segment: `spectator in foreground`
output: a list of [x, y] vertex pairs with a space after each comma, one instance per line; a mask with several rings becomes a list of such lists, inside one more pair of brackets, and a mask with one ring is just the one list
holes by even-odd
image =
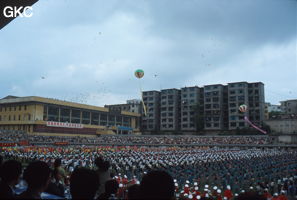
[[46, 187], [47, 188], [50, 181], [50, 177], [51, 171], [49, 167], [45, 162], [41, 161], [33, 161], [35, 162], [31, 162], [25, 170], [23, 176], [24, 180], [26, 181], [28, 186], [27, 190], [22, 193], [19, 195], [19, 199], [41, 199], [41, 193], [45, 191]]
[[163, 171], [152, 171], [147, 174], [143, 176], [140, 186], [140, 196], [138, 196], [142, 199], [161, 199], [166, 200], [164, 199], [170, 200], [174, 198], [174, 194], [175, 188], [173, 179], [167, 172]]
[[105, 184], [105, 192], [98, 197], [98, 200], [105, 200], [112, 199], [116, 199], [117, 191], [118, 193], [119, 186], [118, 182], [115, 180], [108, 180]]
[[127, 199], [130, 200], [135, 200], [139, 199], [139, 193], [140, 185], [136, 184], [133, 185], [132, 184], [129, 188], [128, 186], [128, 190]]
[[99, 196], [105, 192], [105, 183], [109, 180], [111, 179], [110, 170], [109, 171], [110, 165], [111, 164], [107, 161], [104, 161], [102, 157], [99, 157], [95, 159], [95, 164], [97, 167], [97, 168], [96, 172], [98, 177], [100, 181], [100, 185], [99, 187], [98, 194]]
[[52, 175], [51, 180], [46, 190], [47, 193], [56, 195], [62, 197], [64, 197], [65, 189], [63, 183], [61, 174], [59, 173], [57, 169], [55, 169], [52, 171]]
[[95, 171], [85, 168], [76, 168], [73, 172], [70, 178], [70, 191], [72, 199], [93, 199], [99, 186], [99, 179]]
[[16, 199], [16, 197], [12, 188], [14, 188], [14, 186], [18, 184], [22, 171], [22, 166], [20, 162], [13, 160], [7, 160], [1, 167], [1, 171], [0, 177], [1, 175], [0, 190], [0, 199]]

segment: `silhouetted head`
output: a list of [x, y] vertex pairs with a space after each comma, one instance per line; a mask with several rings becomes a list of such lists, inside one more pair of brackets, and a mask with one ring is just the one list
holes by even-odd
[[49, 167], [45, 162], [41, 161], [33, 161], [35, 162], [31, 162], [25, 170], [23, 175], [24, 179], [27, 183], [28, 184], [28, 188], [35, 189], [46, 189], [48, 185], [50, 179], [51, 171]]
[[116, 194], [119, 187], [119, 185], [117, 181], [115, 180], [108, 180], [105, 184], [105, 193], [110, 194]]
[[93, 199], [99, 186], [99, 180], [98, 176], [95, 171], [85, 168], [76, 168], [73, 172], [70, 179], [70, 192], [73, 199]]
[[16, 185], [19, 181], [20, 176], [22, 172], [22, 166], [20, 162], [13, 160], [9, 160], [5, 162], [4, 162], [2, 166], [1, 167], [0, 174], [2, 181], [8, 184], [11, 184]]
[[136, 184], [133, 185], [128, 188], [128, 195], [127, 193], [128, 200], [133, 199], [139, 199], [139, 195], [140, 185]]
[[99, 157], [95, 159], [95, 165], [97, 166], [100, 171], [107, 171], [109, 169], [110, 165], [109, 161], [104, 161], [102, 157]]
[[56, 168], [61, 166], [61, 159], [57, 158], [56, 160], [55, 158], [54, 167]]
[[175, 190], [173, 178], [166, 172], [164, 171], [152, 171], [147, 174], [143, 176], [140, 186], [140, 198], [149, 199], [172, 199], [174, 196], [174, 190]]

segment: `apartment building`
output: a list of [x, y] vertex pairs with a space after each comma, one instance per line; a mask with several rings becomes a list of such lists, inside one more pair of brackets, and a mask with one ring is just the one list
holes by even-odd
[[248, 127], [248, 123], [245, 123], [244, 118], [245, 116], [249, 117], [249, 112], [242, 113], [238, 109], [240, 105], [249, 105], [248, 87], [248, 83], [246, 82], [238, 82], [234, 83], [228, 83], [228, 107], [229, 123], [229, 127], [228, 125], [229, 130], [235, 129], [239, 127], [240, 128]]
[[160, 111], [160, 130], [163, 131], [178, 131], [180, 128], [180, 106], [181, 100], [180, 96], [181, 92], [179, 89], [169, 89], [161, 90], [161, 95], [160, 102], [161, 100]]
[[[185, 131], [195, 131], [199, 129], [201, 127], [197, 127], [201, 116], [203, 119], [203, 101], [204, 103], [203, 94], [203, 88], [199, 88], [198, 86], [193, 86], [195, 87], [187, 87], [181, 88], [181, 103], [180, 107], [181, 107], [180, 117], [181, 121], [180, 130]], [[204, 124], [204, 119], [203, 122]]]
[[224, 86], [220, 84], [215, 84], [217, 85], [208, 85], [204, 86], [204, 111], [205, 125], [204, 129], [207, 130], [220, 130], [224, 128], [224, 119], [223, 115], [224, 111]]
[[264, 84], [261, 82], [256, 82], [254, 83], [248, 83], [248, 112], [249, 118], [255, 125], [262, 126], [265, 118], [265, 105], [264, 88]]
[[281, 101], [281, 109], [284, 113], [285, 114], [297, 114], [297, 99], [293, 99], [291, 100]]
[[145, 131], [159, 131], [160, 129], [160, 92], [158, 91], [146, 91], [142, 93], [143, 97], [143, 99], [147, 113], [145, 116], [143, 113], [142, 118], [142, 130]]
[[[142, 129], [148, 131], [152, 130], [169, 131], [180, 131], [184, 132], [196, 131], [199, 129], [198, 124], [202, 122], [202, 129], [208, 131], [235, 130], [239, 128], [248, 128], [249, 124], [245, 122], [244, 117], [246, 116], [255, 124], [259, 126], [263, 126], [265, 108], [264, 89], [264, 84], [261, 82], [250, 83], [246, 82], [233, 82], [226, 85], [219, 84], [209, 85], [202, 87], [195, 86], [191, 87], [184, 87], [180, 89], [165, 89], [160, 92], [156, 91], [149, 91], [143, 92], [144, 101], [146, 105], [148, 112], [147, 116], [144, 116], [143, 120]], [[247, 112], [241, 113], [238, 109], [241, 104], [244, 104], [248, 106]], [[200, 117], [200, 121], [196, 120]], [[199, 105], [198, 109], [195, 107]]]

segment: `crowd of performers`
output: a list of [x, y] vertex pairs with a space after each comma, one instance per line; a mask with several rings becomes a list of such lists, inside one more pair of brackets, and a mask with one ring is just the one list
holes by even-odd
[[[53, 176], [53, 181], [61, 183], [64, 189], [60, 195], [67, 195], [67, 190], [72, 172], [79, 167], [86, 167], [92, 169], [98, 169], [98, 161], [96, 165], [96, 157], [104, 158], [104, 162], [100, 166], [108, 173], [102, 176], [101, 180], [113, 179], [117, 181], [119, 188], [114, 196], [120, 198], [125, 198], [128, 188], [135, 184], [139, 184], [145, 174], [155, 170], [160, 170], [165, 171], [171, 175], [174, 180], [176, 198], [183, 199], [235, 199], [240, 194], [253, 191], [262, 194], [268, 199], [278, 200], [289, 199], [295, 199], [297, 195], [297, 151], [285, 149], [277, 148], [266, 149], [262, 148], [254, 149], [224, 148], [172, 147], [120, 146], [116, 147], [112, 146], [54, 147], [28, 146], [30, 147], [1, 147], [1, 155], [6, 159], [11, 159], [19, 161], [25, 166], [29, 163], [35, 160], [43, 161], [54, 168], [57, 166], [57, 159], [60, 159], [59, 170], [56, 170], [57, 176]], [[101, 188], [101, 194], [105, 190]]]
[[251, 145], [274, 144], [277, 142], [274, 138], [266, 135], [248, 136], [187, 136], [142, 136], [120, 135], [102, 135], [99, 137], [93, 137], [61, 136], [51, 136], [29, 135], [23, 132], [19, 131], [4, 130], [0, 130], [0, 141], [13, 142], [17, 142], [21, 141], [26, 140], [31, 143], [45, 143], [66, 142], [70, 144], [108, 144], [115, 145], [113, 144], [122, 145], [132, 144], [139, 145], [156, 145], [154, 144], [163, 145], [197, 145], [201, 144], [208, 145], [220, 145], [229, 144], [227, 145], [238, 144]]

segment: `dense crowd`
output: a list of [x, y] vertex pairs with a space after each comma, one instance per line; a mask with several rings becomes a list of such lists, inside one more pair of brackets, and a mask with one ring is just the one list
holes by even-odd
[[[92, 170], [103, 171], [99, 176], [100, 181], [110, 185], [106, 188], [109, 190], [111, 186], [117, 188], [113, 193], [114, 198], [126, 198], [129, 192], [129, 188], [136, 184], [136, 189], [141, 186], [144, 176], [152, 172], [166, 172], [168, 176], [172, 178], [174, 186], [174, 197], [181, 199], [225, 199], [235, 199], [249, 192], [253, 192], [270, 197], [276, 196], [278, 200], [287, 198], [294, 199], [297, 194], [297, 153], [295, 150], [273, 149], [251, 149], [247, 150], [218, 148], [178, 147], [125, 147], [98, 146], [96, 147], [78, 147], [74, 148], [66, 147], [55, 148], [51, 147], [7, 147], [1, 149], [1, 154], [7, 159], [15, 160], [26, 166], [33, 161], [41, 161], [54, 168], [53, 173], [52, 182], [57, 183], [62, 191], [54, 193], [59, 196], [67, 196], [69, 189], [71, 196], [71, 178], [76, 169], [85, 168]], [[104, 184], [101, 184], [101, 188], [96, 190], [96, 198], [104, 194]], [[104, 160], [98, 161], [97, 157], [104, 158]], [[114, 180], [117, 182], [106, 182], [109, 180]], [[56, 162], [60, 159], [60, 164]]]
[[16, 142], [24, 140], [27, 140], [32, 143], [37, 142], [41, 143], [45, 143], [66, 142], [72, 144], [102, 144], [125, 145], [129, 144], [142, 145], [156, 145], [154, 144], [163, 145], [207, 145], [238, 144], [250, 144], [254, 145], [263, 144], [274, 144], [275, 142], [274, 137], [264, 136], [142, 136], [120, 135], [102, 135], [99, 137], [94, 137], [60, 136], [51, 136], [29, 135], [23, 132], [15, 131], [8, 131], [2, 130], [0, 133], [0, 141], [11, 142]]

